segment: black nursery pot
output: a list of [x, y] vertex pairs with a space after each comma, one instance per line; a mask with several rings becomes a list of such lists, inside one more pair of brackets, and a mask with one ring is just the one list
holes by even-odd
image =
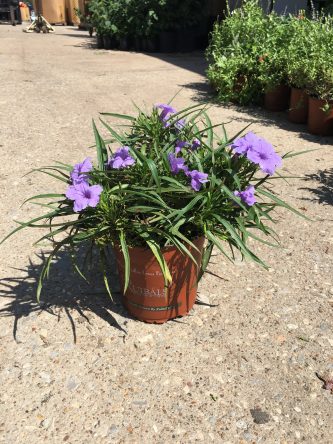
[[159, 50], [162, 52], [170, 53], [171, 52], [176, 52], [177, 50], [177, 35], [176, 31], [161, 31], [159, 37]]
[[119, 41], [115, 36], [111, 36], [110, 38], [111, 44], [111, 49], [119, 49]]
[[135, 37], [133, 41], [133, 46], [135, 51], [137, 52], [141, 52], [143, 49], [143, 39], [140, 37]]
[[191, 52], [195, 50], [196, 49], [197, 37], [197, 32], [195, 28], [186, 28], [184, 29], [179, 29], [177, 32], [177, 50], [180, 52]]
[[96, 37], [97, 44], [97, 48], [100, 49], [104, 48], [104, 45], [103, 36], [97, 34]]
[[142, 39], [141, 44], [142, 42], [142, 50], [145, 52], [156, 52], [158, 47], [158, 44], [157, 39], [152, 37], [153, 38], [146, 38]]
[[104, 49], [109, 50], [111, 49], [111, 37], [108, 35], [104, 35], [103, 37]]
[[119, 43], [119, 49], [122, 51], [127, 51], [131, 49], [131, 43], [129, 38], [127, 37], [122, 37], [124, 38], [120, 38]]

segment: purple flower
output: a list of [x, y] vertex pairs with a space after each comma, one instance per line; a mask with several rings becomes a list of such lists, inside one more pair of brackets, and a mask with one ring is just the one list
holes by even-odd
[[177, 140], [176, 143], [175, 152], [176, 156], [182, 149], [183, 148], [187, 145], [188, 145], [188, 142], [184, 141]]
[[66, 195], [67, 198], [74, 201], [74, 211], [79, 212], [83, 210], [88, 207], [96, 207], [99, 202], [100, 198], [100, 194], [101, 194], [103, 190], [102, 186], [98, 185], [89, 186], [89, 184], [85, 182], [81, 182], [81, 183], [70, 185], [67, 190]]
[[247, 158], [254, 163], [259, 165], [262, 171], [270, 175], [273, 175], [277, 167], [280, 167], [282, 163], [282, 159], [274, 150], [273, 146], [268, 142], [261, 138], [257, 137], [254, 133], [250, 132], [243, 137], [239, 139], [237, 139], [231, 147], [238, 155], [246, 155]]
[[201, 187], [202, 184], [208, 182], [208, 174], [200, 172], [196, 170], [191, 170], [193, 171], [187, 172], [187, 176], [191, 178], [191, 186], [195, 191], [199, 191]]
[[164, 123], [167, 119], [169, 114], [173, 114], [177, 112], [176, 109], [171, 106], [167, 104], [158, 104], [154, 106], [156, 107], [154, 108], [162, 109], [162, 111], [160, 115], [160, 118]]
[[176, 156], [172, 153], [169, 153], [168, 156], [171, 172], [174, 174], [178, 174], [180, 171], [184, 171], [186, 174], [188, 170], [188, 168], [185, 164], [185, 159], [180, 157], [180, 158], [174, 157]]
[[179, 119], [181, 120], [176, 121], [174, 125], [175, 125], [175, 128], [179, 131], [181, 131], [186, 125], [186, 120], [184, 119]]
[[117, 169], [121, 169], [134, 165], [136, 161], [135, 160], [129, 153], [129, 147], [127, 146], [122, 146], [124, 147], [120, 147], [114, 154], [113, 157], [109, 160], [108, 165], [112, 168]]
[[244, 137], [236, 139], [232, 145], [231, 148], [238, 154], [246, 154], [249, 150], [254, 148], [257, 146], [261, 139], [252, 132], [248, 132]]
[[90, 158], [86, 158], [82, 163], [78, 163], [74, 165], [73, 169], [70, 175], [73, 184], [77, 184], [83, 182], [87, 182], [89, 178], [88, 174], [83, 174], [89, 172], [92, 170], [93, 166]]
[[252, 148], [247, 151], [247, 158], [254, 163], [258, 164], [262, 171], [270, 175], [273, 175], [277, 167], [280, 167], [282, 164], [282, 160], [280, 156], [276, 154], [272, 145], [268, 142], [263, 139], [260, 139], [256, 146]]
[[192, 143], [191, 149], [193, 150], [197, 150], [201, 145], [200, 139], [199, 141], [197, 138], [195, 138]]
[[255, 204], [256, 202], [255, 195], [254, 197], [255, 190], [254, 186], [250, 185], [243, 191], [240, 192], [235, 190], [234, 195], [238, 197], [249, 206], [251, 206]]

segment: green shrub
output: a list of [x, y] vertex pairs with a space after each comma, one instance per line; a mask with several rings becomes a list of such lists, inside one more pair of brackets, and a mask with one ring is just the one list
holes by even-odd
[[286, 67], [288, 83], [291, 87], [302, 89], [306, 89], [308, 82], [308, 67], [314, 57], [313, 44], [313, 37], [316, 30], [317, 24], [316, 22], [307, 18], [302, 14], [297, 17], [291, 17], [289, 25], [290, 39], [287, 51], [288, 54]]
[[257, 1], [251, 0], [245, 3], [243, 7], [232, 12], [228, 11], [226, 19], [215, 24], [211, 37], [210, 44], [207, 50], [207, 55], [209, 63], [209, 67], [207, 73], [209, 80], [218, 92], [218, 96], [221, 101], [236, 101], [242, 104], [257, 101], [262, 90], [262, 85], [259, 78], [259, 59], [263, 56], [262, 45], [262, 41], [267, 32], [267, 19], [261, 7], [259, 6]]
[[333, 21], [331, 17], [321, 16], [316, 22], [315, 20], [312, 32], [308, 34], [307, 43], [309, 45], [310, 49], [309, 57], [306, 64], [306, 88], [309, 94], [315, 97], [328, 101], [333, 99], [333, 54], [332, 50], [333, 34]]
[[207, 54], [209, 65], [207, 73], [209, 81], [217, 91], [219, 99], [224, 102], [233, 101], [243, 104], [259, 102], [262, 93], [266, 92], [281, 84], [286, 84], [298, 88], [306, 89], [310, 95], [326, 100], [333, 100], [333, 53], [332, 49], [333, 35], [333, 19], [329, 16], [314, 14], [312, 20], [307, 18], [304, 11], [300, 12], [298, 16], [279, 16], [274, 13], [265, 15], [257, 0], [247, 0], [242, 7], [228, 14], [225, 20], [215, 24]]
[[177, 0], [91, 0], [89, 4], [89, 10], [91, 14], [91, 21], [98, 34], [103, 35], [112, 35], [119, 38], [125, 37], [137, 37], [150, 38], [155, 36], [162, 30], [173, 30], [186, 28], [197, 25], [201, 22], [203, 13], [202, 1], [198, 0], [183, 0], [180, 2]]
[[266, 17], [266, 23], [265, 32], [262, 36], [259, 44], [262, 54], [259, 58], [259, 77], [263, 92], [266, 92], [273, 89], [279, 85], [287, 83], [287, 63], [289, 55], [288, 52], [288, 46], [290, 39], [290, 18], [272, 13]]

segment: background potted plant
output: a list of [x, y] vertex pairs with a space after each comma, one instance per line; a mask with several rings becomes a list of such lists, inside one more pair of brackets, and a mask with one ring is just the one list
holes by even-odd
[[272, 13], [267, 16], [266, 31], [262, 38], [262, 43], [261, 47], [262, 55], [260, 59], [259, 69], [260, 73], [259, 75], [265, 92], [264, 103], [266, 109], [272, 111], [281, 111], [285, 110], [289, 107], [290, 89], [287, 83], [287, 74], [286, 69], [288, 57], [288, 41], [290, 37], [288, 33], [289, 31], [289, 18]]
[[309, 103], [308, 128], [311, 133], [323, 135], [333, 135], [333, 55], [332, 51], [333, 31], [333, 19], [329, 16], [319, 16], [316, 21], [313, 30], [309, 35], [308, 42], [311, 52], [307, 69], [307, 89], [310, 96]]
[[94, 0], [89, 3], [89, 8], [90, 18], [92, 26], [96, 29], [97, 46], [99, 49], [104, 48], [104, 40], [103, 38], [106, 33], [106, 28], [105, 24], [108, 20], [108, 15], [105, 0]]
[[[228, 139], [223, 124], [212, 125], [205, 106], [196, 105], [177, 112], [170, 104], [158, 104], [149, 112], [140, 111], [136, 117], [109, 113], [105, 116], [125, 119], [127, 130], [119, 132], [102, 120], [103, 124], [110, 134], [107, 142], [102, 138], [94, 124], [97, 153], [97, 165], [88, 158], [73, 167], [59, 162], [52, 167], [38, 169], [60, 180], [64, 186], [63, 193], [40, 194], [28, 200], [37, 203], [44, 199], [47, 213], [19, 225], [4, 240], [23, 228], [45, 228], [46, 232], [37, 242], [51, 241], [52, 250], [41, 271], [37, 293], [38, 301], [44, 280], [48, 276], [53, 259], [61, 249], [69, 250], [75, 270], [83, 277], [84, 272], [77, 258], [78, 247], [83, 244], [89, 254], [94, 246], [98, 249], [107, 292], [111, 295], [107, 278], [108, 252], [112, 245], [117, 258], [120, 276], [123, 285], [124, 303], [130, 313], [141, 320], [160, 323], [188, 312], [194, 304], [198, 281], [207, 267], [214, 247], [220, 250], [227, 260], [231, 260], [237, 250], [246, 258], [265, 266], [261, 259], [253, 252], [247, 242], [249, 238], [274, 246], [277, 240], [271, 225], [274, 221], [270, 213], [279, 205], [299, 214], [273, 193], [270, 188], [275, 184], [269, 180], [283, 161], [270, 143], [250, 132], [244, 136], [239, 133]], [[267, 236], [273, 239], [268, 243]]]
[[263, 91], [263, 86], [260, 77], [260, 64], [265, 56], [262, 47], [262, 43], [267, 31], [267, 18], [257, 1], [247, 1], [241, 8], [232, 11], [226, 10], [226, 18], [222, 21], [217, 21], [211, 34], [210, 43], [206, 53], [209, 64], [207, 75], [210, 82], [217, 91], [219, 100], [226, 102], [230, 101], [244, 105], [251, 103], [260, 103]]
[[309, 97], [307, 92], [308, 74], [308, 68], [312, 61], [314, 54], [309, 41], [316, 25], [314, 21], [307, 18], [302, 10], [298, 16], [290, 17], [289, 29], [288, 33], [290, 37], [287, 53], [288, 55], [286, 68], [289, 86], [291, 87], [291, 93], [288, 117], [291, 122], [298, 123], [306, 123], [308, 116], [308, 107]]

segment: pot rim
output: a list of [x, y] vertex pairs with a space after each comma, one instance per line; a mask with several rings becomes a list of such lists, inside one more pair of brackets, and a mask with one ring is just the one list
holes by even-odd
[[[148, 247], [134, 246], [133, 247], [129, 246], [128, 245], [128, 249], [133, 251], [134, 250], [140, 250], [144, 252], [151, 252], [151, 251]], [[174, 250], [179, 251], [179, 250], [176, 246], [172, 245], [173, 246], [166, 246], [161, 248], [162, 253], [163, 252], [166, 252]], [[192, 243], [196, 243], [194, 242], [201, 240], [202, 238], [204, 243], [205, 239], [205, 235], [201, 235], [203, 236], [198, 236], [193, 239], [190, 239]], [[112, 245], [113, 248], [119, 251], [123, 251], [121, 249], [121, 245], [117, 244]], [[189, 246], [190, 248], [192, 247], [190, 246]]]

